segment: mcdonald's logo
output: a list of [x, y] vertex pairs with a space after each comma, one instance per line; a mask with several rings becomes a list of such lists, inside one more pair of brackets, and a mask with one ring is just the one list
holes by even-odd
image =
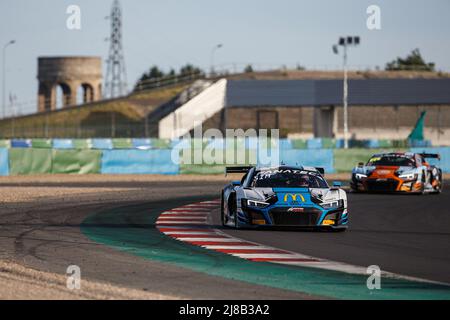
[[302, 201], [303, 202], [305, 202], [305, 197], [304, 199], [303, 195], [299, 194], [285, 194], [284, 198], [284, 202], [287, 202], [290, 197], [293, 202], [296, 202], [299, 197]]

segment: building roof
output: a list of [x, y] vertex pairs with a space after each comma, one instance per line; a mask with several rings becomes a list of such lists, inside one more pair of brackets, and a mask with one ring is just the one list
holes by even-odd
[[[343, 95], [343, 80], [228, 80], [227, 84], [226, 107], [286, 106], [309, 106], [342, 105]], [[442, 79], [357, 79], [349, 80], [349, 105], [427, 105], [450, 104], [450, 79], [444, 78]]]

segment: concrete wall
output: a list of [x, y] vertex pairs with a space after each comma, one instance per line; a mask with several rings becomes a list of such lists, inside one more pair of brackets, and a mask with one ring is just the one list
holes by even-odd
[[221, 79], [199, 94], [178, 109], [162, 119], [159, 123], [159, 137], [164, 139], [167, 138], [175, 138], [190, 132], [194, 127], [196, 123], [201, 123], [212, 117], [218, 112], [223, 109], [225, 101], [226, 84], [227, 80], [225, 79]]
[[[360, 140], [369, 139], [405, 140], [412, 130], [422, 111], [427, 111], [424, 133], [426, 140], [430, 140], [435, 145], [450, 146], [450, 106], [351, 106], [349, 110], [349, 129], [352, 138]], [[258, 121], [258, 113], [265, 112], [272, 112], [274, 119], [278, 117], [278, 127], [280, 131], [280, 137], [296, 138], [331, 137], [343, 139], [343, 108], [339, 106], [329, 108], [334, 109], [334, 119], [324, 119], [322, 115], [323, 111], [318, 107], [262, 107], [241, 107], [227, 108], [225, 117], [222, 111], [217, 113], [212, 117], [204, 122], [203, 129], [216, 128], [223, 129], [223, 122], [226, 117], [228, 128], [241, 128], [245, 130], [252, 128], [256, 129], [264, 128]], [[330, 126], [324, 128], [326, 124]]]

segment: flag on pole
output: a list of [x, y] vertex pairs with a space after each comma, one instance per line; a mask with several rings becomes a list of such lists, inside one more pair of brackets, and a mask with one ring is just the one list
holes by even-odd
[[414, 128], [407, 138], [410, 140], [424, 140], [424, 132], [423, 134], [425, 115], [426, 115], [426, 111], [423, 111], [420, 116]]

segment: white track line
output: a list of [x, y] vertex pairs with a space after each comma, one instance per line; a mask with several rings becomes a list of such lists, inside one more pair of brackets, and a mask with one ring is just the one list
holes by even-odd
[[170, 235], [176, 234], [183, 235], [213, 235], [217, 234], [214, 232], [210, 232], [194, 231], [167, 231], [169, 232], [164, 232], [165, 234]]
[[222, 250], [231, 249], [229, 250], [237, 249], [241, 249], [246, 250], [244, 249], [251, 250], [271, 250], [274, 248], [262, 246], [257, 246], [239, 245], [228, 245], [224, 244], [226, 245], [202, 245], [202, 247], [213, 250], [217, 250], [224, 249]]
[[[279, 253], [260, 253], [256, 252], [252, 253], [223, 253], [248, 260], [256, 259], [260, 261], [286, 265], [314, 268], [336, 271], [353, 274], [358, 274], [367, 275], [367, 267], [359, 266], [314, 257], [281, 249], [259, 244], [254, 242], [233, 237], [217, 229], [209, 228], [205, 228], [205, 231], [188, 231], [191, 229], [197, 229], [207, 225], [207, 219], [210, 215], [211, 211], [220, 206], [221, 200], [214, 200], [191, 204], [176, 208], [163, 212], [156, 222], [157, 229], [170, 229], [170, 231], [159, 230], [163, 233], [175, 239], [183, 242], [192, 243], [206, 249], [218, 251], [223, 250], [249, 250], [253, 251], [262, 250], [270, 250], [283, 251]], [[403, 279], [412, 281], [434, 283], [444, 285], [449, 285], [449, 284], [381, 271], [384, 277]], [[179, 238], [171, 235], [177, 235], [184, 236]], [[293, 259], [305, 261], [288, 261]], [[192, 237], [183, 237], [186, 235], [192, 235]], [[217, 244], [202, 244], [209, 242]], [[178, 215], [172, 218], [171, 215]], [[223, 237], [215, 237], [218, 235]], [[233, 243], [229, 245], [226, 243]]]
[[189, 221], [191, 222], [185, 221], [172, 221], [162, 220], [155, 223], [158, 225], [196, 225], [206, 225], [206, 220], [202, 222], [203, 221]]
[[232, 238], [223, 238], [205, 237], [193, 237], [191, 238], [179, 238], [178, 240], [185, 242], [243, 242], [241, 241], [237, 241], [236, 239]]

